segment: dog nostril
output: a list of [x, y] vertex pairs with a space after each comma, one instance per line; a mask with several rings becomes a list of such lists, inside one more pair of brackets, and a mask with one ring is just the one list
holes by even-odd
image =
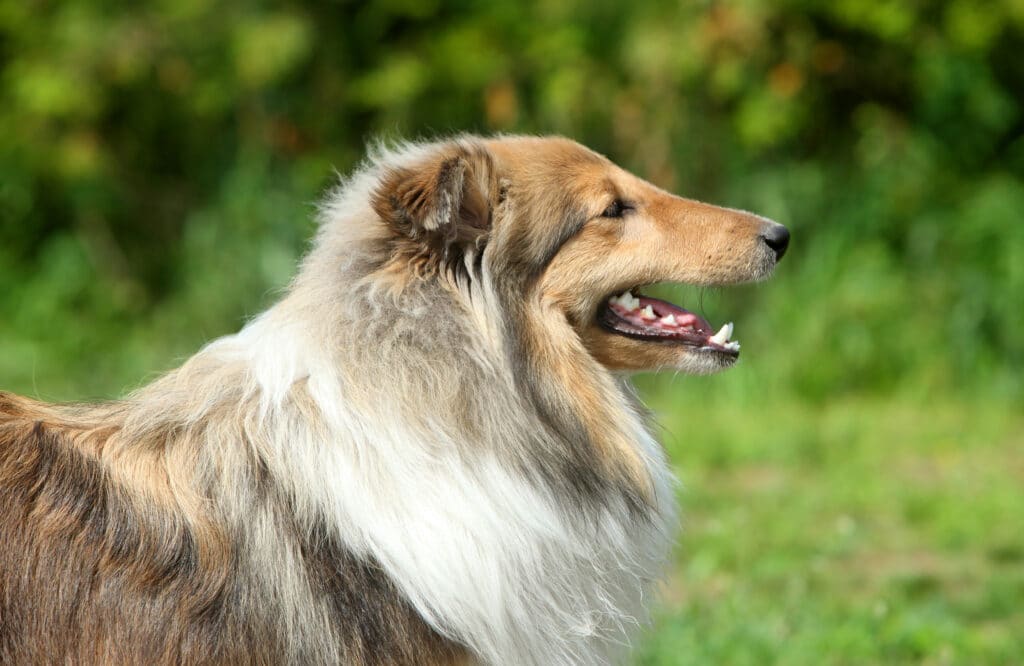
[[787, 250], [790, 238], [790, 233], [786, 227], [775, 223], [772, 227], [762, 232], [761, 237], [764, 241], [775, 253], [776, 257], [776, 261], [780, 260]]

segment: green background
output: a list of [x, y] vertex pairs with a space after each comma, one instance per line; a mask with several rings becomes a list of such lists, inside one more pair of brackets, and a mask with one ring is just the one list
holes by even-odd
[[1024, 283], [1024, 0], [632, 2], [557, 0], [518, 3], [403, 0], [344, 2], [0, 0], [0, 387], [52, 400], [113, 397], [148, 380], [273, 302], [312, 235], [314, 203], [375, 137], [427, 137], [459, 131], [561, 133], [583, 142], [657, 184], [688, 196], [756, 211], [789, 225], [793, 244], [771, 283], [726, 290], [677, 289], [673, 298], [717, 321], [734, 320], [744, 357], [728, 374], [707, 378], [652, 376], [640, 378], [680, 477], [684, 527], [656, 621], [636, 651], [641, 664], [1010, 664], [1024, 661]]

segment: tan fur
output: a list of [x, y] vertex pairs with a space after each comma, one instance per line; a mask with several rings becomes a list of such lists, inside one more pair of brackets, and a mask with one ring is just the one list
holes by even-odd
[[[722, 208], [672, 195], [644, 181], [571, 142], [551, 144], [550, 170], [538, 170], [536, 161], [530, 158], [539, 140], [527, 140], [520, 150], [506, 150], [503, 157], [518, 169], [533, 171], [535, 179], [551, 182], [558, 192], [572, 192], [578, 200], [587, 200], [590, 219], [578, 235], [565, 244], [548, 267], [542, 279], [541, 298], [548, 300], [566, 317], [591, 352], [604, 366], [619, 370], [649, 370], [673, 366], [680, 350], [646, 343], [610, 334], [596, 325], [595, 314], [603, 298], [628, 288], [663, 281], [702, 285], [722, 285], [744, 282], [767, 276], [762, 263], [760, 235], [766, 220], [750, 213]], [[625, 222], [599, 218], [601, 211], [617, 196], [628, 200], [638, 208]], [[555, 215], [563, 211], [549, 203]]]
[[[281, 645], [228, 617], [215, 623], [221, 627], [218, 643], [205, 639], [196, 619], [223, 605], [225, 596], [238, 584], [234, 579], [241, 552], [228, 534], [232, 521], [245, 517], [224, 515], [202, 488], [240, 482], [229, 467], [206, 462], [204, 425], [224, 420], [211, 415], [192, 432], [171, 432], [125, 421], [124, 411], [116, 406], [51, 406], [0, 391], [0, 493], [5, 511], [0, 518], [0, 570], [28, 555], [36, 565], [21, 581], [37, 590], [34, 615], [23, 618], [0, 617], [0, 663], [53, 663], [60, 654], [71, 663], [221, 664], [226, 663], [278, 664], [292, 661]], [[395, 616], [410, 644], [403, 649], [392, 643], [389, 654], [376, 657], [377, 645], [353, 645], [343, 652], [345, 664], [465, 664], [466, 652], [436, 636], [416, 617]], [[72, 495], [43, 480], [65, 475], [56, 466], [77, 465], [76, 461], [93, 460], [96, 471], [88, 485], [70, 480]], [[91, 572], [93, 592], [72, 577], [54, 587], [49, 585], [50, 565], [65, 558]], [[33, 635], [29, 646], [12, 649], [4, 636], [5, 624], [47, 631]], [[310, 423], [319, 418], [316, 408], [299, 397], [296, 407]], [[116, 592], [116, 607], [104, 610], [104, 587]], [[75, 599], [100, 597], [91, 609]], [[17, 588], [5, 588], [0, 579], [0, 594], [16, 594]], [[97, 509], [93, 493], [105, 487]], [[226, 415], [236, 428], [245, 429], [232, 414]], [[126, 437], [125, 428], [142, 428]], [[114, 505], [122, 518], [113, 518]], [[135, 598], [149, 599], [142, 606]], [[120, 542], [128, 537], [127, 550]], [[40, 477], [32, 470], [46, 470]]]
[[[764, 218], [669, 195], [570, 140], [532, 137], [461, 138], [396, 153], [367, 168], [325, 208], [323, 229], [283, 300], [237, 335], [224, 338], [125, 400], [99, 405], [48, 405], [0, 392], [0, 663], [331, 664], [605, 663], [615, 655], [663, 557], [673, 516], [667, 466], [645, 427], [645, 413], [618, 372], [684, 366], [693, 350], [615, 335], [598, 324], [598, 310], [613, 292], [661, 281], [725, 284], [765, 278], [778, 260], [763, 245]], [[463, 520], [433, 544], [416, 544], [406, 553], [406, 532], [448, 524], [438, 517]], [[478, 594], [496, 581], [510, 603], [499, 609]], [[615, 220], [601, 215], [616, 198], [630, 201], [631, 214]], [[523, 552], [477, 552], [518, 530], [503, 547]], [[450, 561], [435, 562], [436, 549], [459, 545]], [[448, 565], [464, 568], [432, 579]]]

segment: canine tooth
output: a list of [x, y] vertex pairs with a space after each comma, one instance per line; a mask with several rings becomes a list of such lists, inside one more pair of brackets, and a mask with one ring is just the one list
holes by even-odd
[[721, 329], [716, 334], [710, 338], [710, 341], [716, 344], [721, 345], [729, 341], [733, 331], [733, 326], [732, 321], [723, 325]]
[[673, 326], [677, 323], [673, 314], [670, 314], [660, 319], [661, 323], [668, 325], [673, 325]]
[[641, 312], [641, 316], [646, 319], [656, 319], [657, 317], [653, 311], [652, 307], [648, 304]]

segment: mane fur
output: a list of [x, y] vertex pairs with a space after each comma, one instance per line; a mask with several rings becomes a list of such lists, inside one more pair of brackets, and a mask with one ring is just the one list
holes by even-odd
[[[476, 251], [420, 276], [395, 260], [392, 233], [371, 206], [382, 178], [441, 149], [442, 143], [382, 147], [323, 204], [317, 239], [283, 298], [236, 334], [214, 341], [176, 370], [117, 403], [55, 407], [0, 395], [0, 500], [9, 512], [0, 521], [0, 569], [0, 616], [0, 662], [30, 663], [51, 655], [23, 638], [24, 632], [44, 632], [47, 646], [72, 661], [131, 661], [144, 654], [154, 663], [449, 663], [460, 658], [491, 664], [597, 664], [618, 662], [643, 616], [644, 598], [658, 576], [674, 523], [672, 485], [665, 461], [629, 384], [611, 374], [525, 304], [517, 305], [495, 274], [502, 268]], [[17, 602], [49, 573], [58, 575], [51, 593], [35, 607]], [[644, 482], [613, 458], [623, 445], [634, 451]], [[25, 565], [25, 548], [39, 564]], [[454, 140], [472, 150], [472, 138]]]

